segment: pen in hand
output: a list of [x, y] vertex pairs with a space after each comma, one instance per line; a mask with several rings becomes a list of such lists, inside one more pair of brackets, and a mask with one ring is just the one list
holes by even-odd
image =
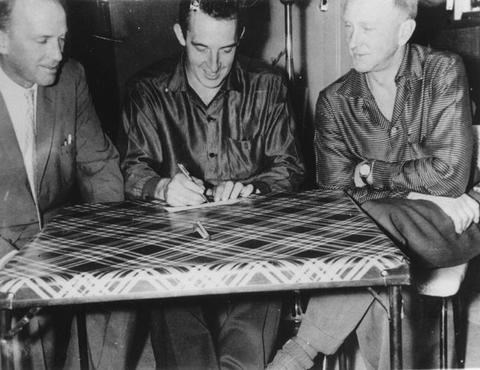
[[[186, 176], [188, 180], [194, 183], [196, 183], [195, 182], [189, 172], [186, 168], [182, 163], [177, 163], [177, 165], [181, 172]], [[204, 194], [202, 192], [201, 195], [205, 202], [208, 202], [208, 200]]]
[[194, 182], [194, 181], [189, 172], [182, 163], [177, 163], [177, 165], [181, 172], [192, 182]]

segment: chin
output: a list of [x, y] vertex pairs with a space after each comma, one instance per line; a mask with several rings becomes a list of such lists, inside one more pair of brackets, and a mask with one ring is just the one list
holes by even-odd
[[40, 86], [48, 86], [53, 85], [56, 81], [57, 74], [56, 76], [56, 74], [52, 76], [45, 76], [37, 79], [36, 83]]
[[203, 85], [209, 88], [213, 88], [211, 89], [218, 88], [220, 86], [223, 80], [212, 80], [204, 79], [203, 81]]
[[353, 63], [353, 67], [357, 72], [362, 73], [370, 72], [371, 70], [371, 66], [367, 65], [363, 63]]

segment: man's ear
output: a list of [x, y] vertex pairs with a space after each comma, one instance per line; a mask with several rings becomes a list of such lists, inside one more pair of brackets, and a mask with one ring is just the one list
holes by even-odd
[[2, 30], [0, 30], [0, 54], [6, 54], [8, 53], [9, 45], [9, 39], [8, 34], [6, 31]]
[[186, 45], [186, 41], [182, 31], [181, 26], [177, 23], [175, 23], [173, 28], [177, 39], [181, 46], [182, 45], [184, 48]]
[[402, 46], [404, 45], [408, 42], [412, 35], [415, 29], [416, 25], [416, 24], [415, 20], [411, 19], [407, 19], [400, 25], [399, 34], [399, 45]]

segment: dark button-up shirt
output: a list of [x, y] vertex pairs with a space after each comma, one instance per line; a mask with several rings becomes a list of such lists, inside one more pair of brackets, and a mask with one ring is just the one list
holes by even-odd
[[184, 70], [183, 57], [179, 61], [159, 63], [136, 78], [130, 84], [123, 111], [123, 127], [120, 131], [120, 151], [123, 159], [122, 168], [125, 178], [127, 195], [134, 197], [152, 197], [159, 180], [172, 177], [179, 171], [176, 163], [182, 162], [192, 175], [214, 185], [221, 181], [230, 180], [253, 184], [263, 192], [274, 190], [295, 190], [303, 179], [303, 164], [301, 160], [294, 131], [295, 125], [287, 97], [287, 89], [282, 76], [257, 62], [237, 60], [219, 92], [209, 104], [205, 105], [188, 83]]
[[[368, 87], [365, 74], [352, 70], [320, 93], [317, 103], [315, 126], [316, 177], [319, 187], [347, 189], [360, 202], [372, 199], [406, 196], [411, 191], [444, 196], [460, 196], [466, 190], [471, 164], [473, 137], [467, 79], [463, 63], [459, 57], [451, 53], [435, 51], [413, 44], [408, 46], [396, 77], [397, 91], [391, 122], [384, 117]], [[373, 161], [373, 187], [355, 188], [353, 177], [355, 166], [364, 160]]]

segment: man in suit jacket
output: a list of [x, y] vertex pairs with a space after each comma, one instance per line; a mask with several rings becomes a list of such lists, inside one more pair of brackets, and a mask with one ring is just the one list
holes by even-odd
[[[123, 201], [123, 180], [119, 168], [117, 151], [102, 130], [89, 95], [83, 68], [74, 61], [62, 62], [63, 47], [67, 30], [65, 12], [58, 0], [0, 0], [0, 207], [0, 258], [7, 259], [8, 255], [23, 247], [43, 226], [57, 209], [75, 201], [94, 202]], [[40, 363], [35, 353], [37, 346], [22, 346], [21, 366], [38, 369], [53, 364], [53, 344], [45, 339], [40, 354], [47, 358]], [[46, 325], [50, 327], [48, 315], [43, 315], [29, 329], [44, 331]], [[57, 322], [64, 326], [66, 322], [55, 312]]]

